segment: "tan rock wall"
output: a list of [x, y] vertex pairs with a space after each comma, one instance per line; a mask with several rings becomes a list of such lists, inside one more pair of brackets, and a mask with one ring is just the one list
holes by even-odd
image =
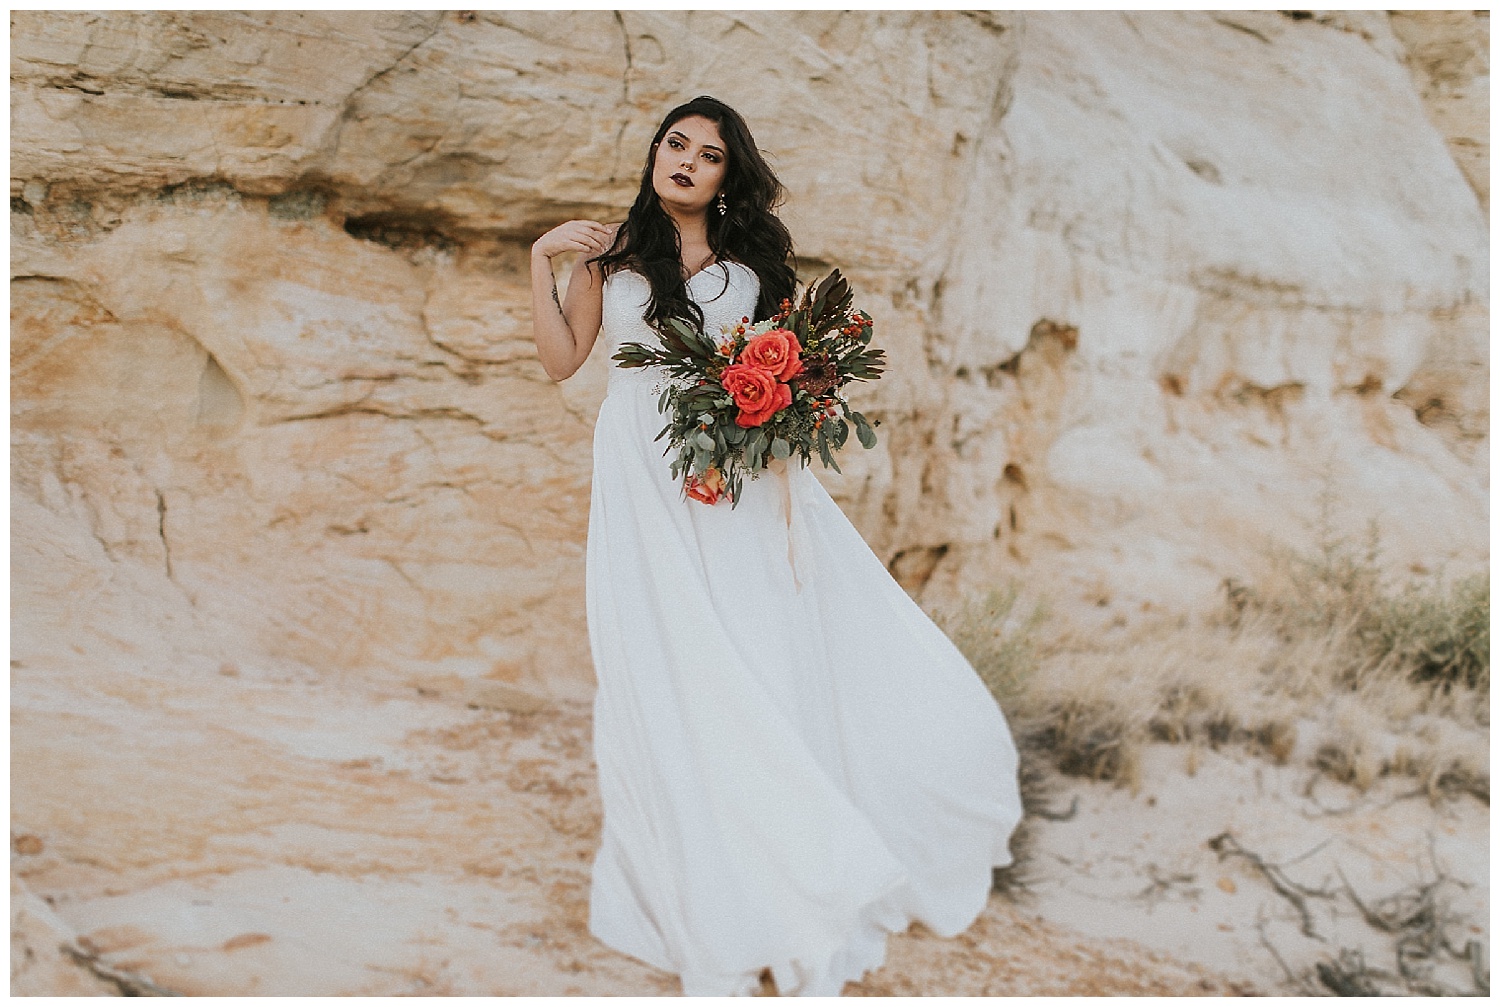
[[98, 977], [66, 952], [67, 946], [82, 951], [76, 936], [44, 900], [32, 893], [12, 867], [10, 895], [11, 933], [11, 996], [60, 996], [77, 997], [118, 995], [121, 987]]
[[[859, 395], [884, 421], [881, 446], [825, 480], [896, 575], [935, 605], [972, 583], [1014, 575], [1084, 611], [1122, 619], [1138, 604], [1200, 605], [1270, 537], [1292, 537], [1331, 486], [1351, 528], [1379, 513], [1392, 560], [1429, 567], [1487, 562], [1487, 221], [1413, 69], [1411, 32], [1384, 15], [1081, 14], [593, 12], [364, 13], [16, 12], [12, 24], [12, 523], [16, 657], [67, 652], [245, 675], [343, 674], [400, 682], [495, 678], [556, 695], [587, 696], [591, 686], [582, 592], [592, 424], [607, 370], [600, 356], [561, 386], [546, 380], [530, 342], [525, 248], [547, 226], [576, 215], [619, 220], [634, 193], [646, 140], [668, 106], [710, 92], [743, 110], [791, 192], [786, 211], [808, 276], [838, 265], [853, 277], [893, 362], [887, 380]], [[1473, 60], [1446, 71], [1470, 96], [1486, 93]]]
[[1451, 11], [1390, 11], [1390, 26], [1405, 48], [1406, 62], [1433, 123], [1446, 140], [1449, 150], [1487, 212], [1489, 203], [1489, 10]]

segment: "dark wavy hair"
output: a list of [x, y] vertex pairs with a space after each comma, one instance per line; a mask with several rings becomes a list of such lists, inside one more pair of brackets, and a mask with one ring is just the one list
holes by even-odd
[[644, 318], [658, 330], [670, 317], [684, 319], [702, 331], [703, 311], [688, 295], [681, 265], [681, 241], [676, 225], [662, 207], [651, 180], [658, 147], [672, 125], [688, 116], [700, 115], [714, 122], [726, 146], [726, 171], [723, 191], [727, 212], [721, 216], [712, 204], [707, 213], [707, 238], [716, 262], [735, 260], [752, 269], [761, 281], [754, 322], [778, 312], [781, 300], [793, 297], [796, 283], [795, 260], [790, 233], [774, 212], [784, 199], [784, 188], [760, 153], [742, 116], [728, 105], [710, 96], [701, 96], [671, 109], [658, 127], [648, 151], [638, 194], [610, 249], [591, 260], [600, 264], [604, 277], [622, 269], [632, 269], [647, 278], [652, 294]]

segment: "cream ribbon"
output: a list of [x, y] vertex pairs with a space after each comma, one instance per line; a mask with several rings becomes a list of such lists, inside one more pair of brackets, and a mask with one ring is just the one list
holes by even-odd
[[[787, 542], [787, 556], [792, 571], [795, 589], [800, 594], [806, 569], [800, 569], [799, 555], [807, 556], [805, 533], [801, 519], [794, 519], [795, 512], [791, 496], [790, 477], [786, 460], [773, 458], [767, 464], [767, 470], [775, 474], [781, 489], [782, 508], [787, 524], [788, 535]], [[804, 539], [800, 550], [796, 544], [798, 539]]]

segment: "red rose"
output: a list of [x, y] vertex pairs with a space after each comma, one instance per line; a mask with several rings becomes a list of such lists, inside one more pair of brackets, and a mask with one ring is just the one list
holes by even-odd
[[802, 371], [800, 342], [792, 331], [781, 328], [774, 328], [751, 339], [738, 357], [741, 362], [761, 367], [768, 371], [779, 380], [787, 381]]
[[740, 363], [726, 367], [721, 377], [721, 384], [731, 395], [740, 411], [735, 422], [742, 427], [759, 426], [781, 409], [791, 404], [792, 394], [789, 387], [764, 368], [746, 363]]
[[726, 488], [722, 473], [715, 467], [711, 466], [706, 469], [701, 477], [690, 474], [685, 478], [686, 495], [707, 504], [714, 504], [724, 495]]

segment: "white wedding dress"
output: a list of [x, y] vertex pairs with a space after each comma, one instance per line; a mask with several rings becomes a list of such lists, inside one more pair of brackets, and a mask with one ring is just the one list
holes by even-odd
[[[592, 733], [605, 821], [592, 869], [589, 929], [604, 944], [680, 977], [684, 995], [750, 995], [768, 966], [782, 995], [833, 995], [885, 961], [886, 937], [918, 920], [943, 937], [965, 931], [986, 905], [993, 867], [1010, 863], [1009, 838], [1021, 815], [1015, 751], [1002, 711], [965, 658], [894, 580], [811, 472], [792, 459], [783, 473], [745, 479], [738, 507], [689, 500], [670, 474], [658, 404], [659, 370], [613, 367], [596, 425], [586, 562], [587, 622], [597, 681]], [[698, 272], [688, 282], [689, 295], [703, 308], [708, 332], [754, 313], [759, 279], [741, 263], [723, 263]], [[642, 276], [623, 270], [607, 279], [600, 351], [611, 357], [622, 342], [657, 339], [642, 318], [650, 289]]]

